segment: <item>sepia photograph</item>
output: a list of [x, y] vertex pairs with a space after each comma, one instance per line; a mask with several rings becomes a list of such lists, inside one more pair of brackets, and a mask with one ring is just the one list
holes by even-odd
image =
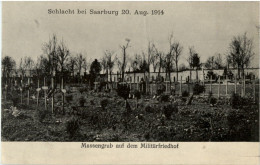
[[[160, 143], [152, 144], [152, 142], [259, 142], [259, 6], [259, 2], [2, 2], [1, 112], [1, 142], [141, 142], [141, 148], [179, 148], [178, 143]], [[112, 144], [94, 146], [96, 143], [79, 143], [85, 148], [109, 148]]]

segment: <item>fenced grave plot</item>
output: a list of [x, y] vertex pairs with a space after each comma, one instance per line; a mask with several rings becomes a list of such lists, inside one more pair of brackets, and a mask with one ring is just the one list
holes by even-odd
[[[165, 97], [163, 101], [152, 95], [143, 95], [137, 100], [133, 97], [127, 100], [130, 111], [126, 109], [124, 98], [118, 96], [116, 92], [94, 92], [90, 90], [84, 91], [75, 90], [65, 94], [65, 114], [52, 114], [51, 109], [51, 100], [47, 99], [47, 109], [45, 109], [43, 90], [40, 94], [39, 104], [38, 109], [36, 101], [30, 100], [30, 106], [26, 105], [26, 97], [23, 104], [18, 103], [17, 109], [21, 114], [15, 117], [10, 110], [2, 112], [3, 127], [2, 132], [3, 139], [10, 141], [258, 141], [258, 105], [248, 100], [237, 108], [232, 108], [229, 101], [222, 97], [211, 105], [210, 98], [206, 95], [204, 97], [194, 96], [190, 105], [186, 105], [187, 96], [176, 94], [172, 100], [168, 93], [167, 99], [164, 92], [159, 97]], [[2, 107], [8, 110], [13, 103], [12, 100], [2, 101]], [[62, 97], [58, 96], [61, 93], [55, 93], [55, 106], [60, 108], [61, 104], [56, 104], [62, 101]], [[186, 84], [182, 84], [182, 91], [193, 89]], [[80, 113], [71, 113], [73, 107], [80, 107]], [[78, 102], [83, 96], [85, 99], [84, 104]], [[176, 92], [180, 89], [178, 84], [176, 84]], [[208, 84], [206, 84], [206, 92], [208, 89]], [[249, 88], [251, 84], [247, 84]], [[215, 90], [214, 86], [211, 90]], [[212, 97], [216, 97], [215, 93]]]

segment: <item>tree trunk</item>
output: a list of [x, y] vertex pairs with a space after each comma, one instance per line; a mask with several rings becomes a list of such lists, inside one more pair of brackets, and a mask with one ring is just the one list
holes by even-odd
[[178, 63], [176, 61], [176, 69], [177, 79], [177, 83], [178, 81]]
[[[134, 86], [136, 82], [136, 73], [134, 71]], [[135, 86], [135, 91], [137, 88], [137, 86]]]
[[112, 90], [112, 71], [110, 69], [110, 84]]
[[198, 83], [198, 69], [196, 67], [196, 80]]
[[239, 65], [237, 66], [238, 72], [238, 77], [240, 80], [240, 66]]
[[191, 75], [192, 77], [192, 72], [190, 67], [190, 77], [189, 82], [191, 82], [191, 77], [192, 79]]
[[122, 71], [122, 75], [121, 79], [123, 79], [120, 81], [124, 82], [124, 70], [125, 66], [126, 54], [126, 50], [124, 47], [123, 52], [123, 58]]

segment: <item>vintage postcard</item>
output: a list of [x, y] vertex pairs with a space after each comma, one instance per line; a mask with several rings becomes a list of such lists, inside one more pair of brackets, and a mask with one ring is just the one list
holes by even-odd
[[260, 163], [259, 142], [259, 2], [57, 2], [21, 2], [2, 2], [1, 101], [1, 164], [8, 164], [204, 164], [231, 164], [256, 165]]

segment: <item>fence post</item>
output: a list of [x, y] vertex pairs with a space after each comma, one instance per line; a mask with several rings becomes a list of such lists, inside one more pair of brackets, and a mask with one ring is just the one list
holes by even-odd
[[[152, 81], [152, 85], [150, 85], [150, 91], [151, 91], [150, 95], [153, 95], [153, 89], [154, 85]], [[152, 87], [152, 88], [151, 89], [151, 87]]]
[[210, 77], [210, 92], [212, 92], [212, 74]]
[[54, 73], [52, 76], [51, 82], [52, 80], [52, 91], [53, 89], [52, 98], [52, 113], [54, 113]]
[[158, 88], [158, 82], [156, 80], [156, 89], [155, 94], [157, 94]]
[[228, 79], [226, 79], [226, 97], [228, 94]]
[[189, 96], [190, 94], [190, 82], [188, 81], [187, 80], [188, 90]]
[[20, 88], [21, 94], [21, 105], [23, 102], [23, 87], [22, 89], [23, 80], [21, 80], [21, 90]]
[[218, 98], [220, 98], [220, 76], [219, 76], [218, 89]]
[[168, 85], [167, 81], [165, 81], [166, 87], [166, 94], [168, 91]]
[[29, 106], [30, 98], [30, 77], [28, 77], [28, 98], [27, 103]]
[[[46, 95], [47, 93], [46, 94], [47, 90], [44, 90], [44, 94], [45, 104], [45, 110], [47, 110], [47, 97]], [[46, 78], [44, 76], [44, 86], [46, 86]]]
[[244, 96], [246, 96], [245, 85], [246, 87], [245, 78], [245, 73], [243, 76], [243, 80], [244, 84], [243, 89]]
[[39, 84], [39, 80], [38, 78], [38, 83], [37, 96], [37, 109], [39, 105], [39, 90], [38, 90], [40, 86]]
[[[62, 92], [62, 111], [64, 114], [64, 104], [65, 98], [65, 94], [66, 93]], [[63, 76], [62, 78], [62, 82], [61, 80], [62, 86], [62, 91], [64, 89], [64, 85]]]
[[182, 94], [182, 76], [181, 76], [180, 89], [180, 97]]
[[253, 84], [253, 96], [255, 103], [257, 101], [256, 98], [256, 84], [254, 79]]
[[235, 95], [237, 92], [237, 76], [235, 74]]

